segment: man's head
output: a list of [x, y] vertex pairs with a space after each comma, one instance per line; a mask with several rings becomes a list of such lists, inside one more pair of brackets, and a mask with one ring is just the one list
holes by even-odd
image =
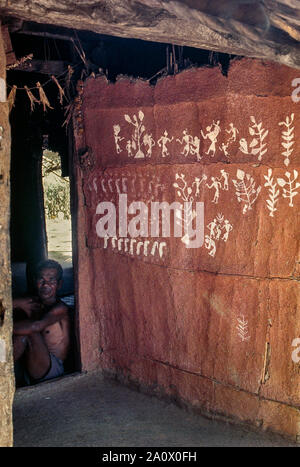
[[40, 263], [36, 269], [35, 280], [38, 295], [42, 302], [46, 304], [51, 304], [55, 302], [58, 290], [60, 289], [62, 282], [63, 271], [61, 265], [57, 262], [53, 260], [47, 260]]

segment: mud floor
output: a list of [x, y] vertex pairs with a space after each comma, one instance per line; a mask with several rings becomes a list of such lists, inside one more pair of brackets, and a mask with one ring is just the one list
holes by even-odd
[[253, 447], [272, 446], [293, 446], [293, 444], [276, 435], [253, 432], [244, 427], [232, 425], [222, 421], [212, 420], [190, 413], [171, 403], [139, 393], [116, 382], [106, 379], [99, 373], [70, 375], [35, 386], [17, 389], [14, 402], [14, 447], [79, 447], [160, 447], [249, 446]]

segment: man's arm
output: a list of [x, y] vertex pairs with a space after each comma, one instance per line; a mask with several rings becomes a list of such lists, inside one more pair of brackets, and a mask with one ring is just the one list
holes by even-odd
[[37, 299], [33, 297], [19, 297], [21, 298], [17, 298], [13, 299], [13, 309], [19, 309], [25, 312], [28, 317], [31, 318], [33, 312], [36, 312], [40, 310], [40, 303], [38, 303]]
[[14, 324], [13, 333], [17, 335], [29, 335], [36, 332], [41, 332], [47, 327], [55, 323], [68, 316], [68, 307], [61, 302], [53, 307], [50, 311], [46, 313], [44, 317], [40, 320], [25, 320], [18, 322]]

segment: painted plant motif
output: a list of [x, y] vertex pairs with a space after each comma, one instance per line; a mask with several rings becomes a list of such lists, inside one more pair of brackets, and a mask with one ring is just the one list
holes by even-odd
[[243, 214], [252, 209], [252, 207], [256, 200], [261, 190], [261, 186], [256, 187], [256, 184], [253, 178], [250, 174], [245, 174], [244, 170], [238, 169], [236, 174], [237, 180], [232, 180], [233, 183], [236, 189], [236, 194], [238, 201], [244, 204], [243, 210]]
[[248, 143], [245, 138], [240, 139], [240, 146], [239, 148], [244, 154], [257, 155], [258, 161], [262, 161], [262, 157], [267, 151], [267, 147], [266, 149], [267, 144], [263, 142], [268, 134], [270, 132], [262, 128], [262, 122], [257, 123], [254, 116], [251, 116], [250, 119], [252, 124], [249, 128], [249, 133], [253, 138], [248, 147]]
[[[176, 208], [176, 222], [179, 224], [184, 226], [184, 231], [188, 232], [188, 228], [191, 223], [196, 216], [196, 211], [192, 208], [192, 204], [194, 200], [194, 196], [197, 196], [200, 192], [200, 184], [208, 178], [204, 174], [201, 179], [196, 177], [195, 180], [192, 184], [192, 186], [188, 186], [188, 184], [185, 179], [185, 175], [176, 173], [175, 177], [176, 181], [173, 185], [176, 188], [178, 197], [184, 202], [189, 203], [189, 205], [184, 211], [183, 204], [180, 210]], [[187, 245], [191, 242], [187, 232], [181, 239], [181, 241]], [[196, 189], [195, 194], [193, 187], [195, 185]]]
[[297, 189], [300, 187], [300, 183], [296, 181], [298, 177], [298, 172], [297, 170], [293, 170], [293, 175], [289, 172], [284, 173], [287, 179], [287, 180], [282, 179], [284, 178], [279, 178], [277, 179], [277, 183], [283, 188], [283, 192], [282, 196], [289, 199], [289, 206], [293, 208], [293, 199], [298, 193]]
[[134, 158], [140, 159], [145, 157], [145, 155], [141, 148], [143, 142], [142, 138], [145, 131], [145, 127], [143, 123], [144, 117], [144, 113], [140, 110], [137, 117], [134, 113], [132, 118], [127, 114], [124, 115], [125, 120], [134, 127], [134, 128], [131, 140], [128, 140], [127, 143], [126, 148], [128, 152], [128, 156], [131, 157], [133, 156], [133, 152], [135, 152]]
[[218, 213], [218, 214], [207, 226], [209, 233], [205, 235], [205, 248], [209, 250], [208, 254], [213, 257], [215, 256], [216, 252], [216, 242], [221, 241], [227, 242], [230, 233], [233, 229], [233, 227], [230, 223], [228, 219], [226, 219], [222, 213]]
[[236, 328], [238, 331], [238, 335], [243, 342], [248, 340], [250, 339], [250, 335], [248, 335], [248, 322], [249, 321], [245, 320], [244, 315], [241, 315], [241, 316], [237, 318], [238, 326], [237, 324]]
[[269, 197], [266, 201], [267, 205], [267, 209], [270, 211], [269, 216], [274, 217], [274, 212], [278, 210], [277, 209], [276, 205], [279, 199], [280, 192], [278, 188], [277, 187], [277, 183], [272, 176], [272, 169], [268, 169], [268, 174], [263, 176], [265, 177], [266, 182], [264, 186], [269, 188]]
[[285, 150], [281, 153], [284, 157], [284, 163], [286, 167], [289, 165], [290, 161], [290, 157], [293, 151], [292, 145], [293, 147], [294, 143], [294, 128], [293, 124], [294, 118], [294, 113], [292, 113], [290, 117], [287, 116], [285, 121], [279, 123], [279, 126], [284, 126], [285, 128], [286, 129], [281, 132], [282, 140], [281, 144]]

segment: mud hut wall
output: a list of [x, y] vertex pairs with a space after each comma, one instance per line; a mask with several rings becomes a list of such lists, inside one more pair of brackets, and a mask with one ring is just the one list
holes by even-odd
[[[157, 393], [162, 393], [202, 410], [246, 421], [297, 437], [299, 433], [300, 376], [299, 372], [300, 302], [299, 288], [300, 266], [299, 236], [300, 176], [300, 122], [296, 83], [300, 72], [287, 67], [251, 59], [244, 59], [233, 63], [226, 78], [215, 68], [193, 69], [160, 80], [155, 87], [141, 80], [120, 79], [113, 85], [103, 77], [91, 78], [80, 84], [74, 120], [76, 147], [75, 176], [78, 200], [77, 223], [79, 324], [82, 367], [86, 370], [102, 369]], [[101, 238], [97, 233], [100, 217], [99, 202], [111, 202], [118, 206], [120, 193], [127, 196], [127, 202], [142, 201], [149, 210], [153, 201], [183, 204], [187, 201], [204, 202], [203, 246], [189, 249], [187, 237], [148, 237], [124, 238], [118, 231], [113, 238]]]
[[0, 23], [0, 201], [0, 281], [0, 446], [5, 447], [11, 446], [13, 441], [12, 420], [12, 407], [14, 392], [14, 379], [11, 336], [12, 332], [11, 291], [10, 250], [9, 226], [10, 214], [10, 129], [8, 115], [8, 106], [6, 94], [6, 86], [5, 55], [3, 39], [1, 33], [1, 21]]

